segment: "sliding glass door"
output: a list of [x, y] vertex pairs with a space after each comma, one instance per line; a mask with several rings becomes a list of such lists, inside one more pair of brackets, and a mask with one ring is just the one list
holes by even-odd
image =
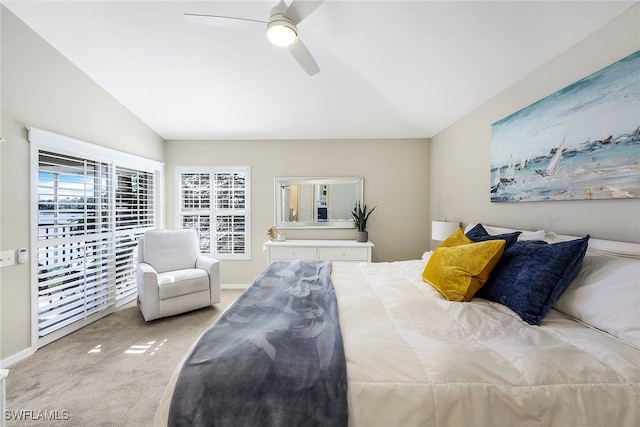
[[75, 144], [86, 144], [88, 149], [70, 154], [66, 143], [57, 148], [55, 143], [61, 136], [38, 130], [30, 130], [30, 141], [36, 145], [32, 147], [32, 167], [38, 169], [32, 187], [33, 203], [36, 213], [32, 218], [35, 234], [32, 238], [34, 294], [33, 306], [37, 328], [37, 345], [42, 346], [111, 312], [117, 307], [136, 298], [137, 238], [147, 230], [156, 227], [158, 201], [157, 165], [153, 162], [144, 169], [123, 165], [116, 159], [104, 158], [101, 148], [73, 140]]

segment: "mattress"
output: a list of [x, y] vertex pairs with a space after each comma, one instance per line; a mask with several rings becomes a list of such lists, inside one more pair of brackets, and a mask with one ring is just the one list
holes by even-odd
[[358, 264], [334, 263], [332, 275], [338, 301], [348, 371], [350, 425], [355, 426], [596, 426], [637, 426], [640, 415], [640, 350], [612, 336], [583, 324], [555, 310], [548, 315], [541, 326], [528, 325], [509, 309], [499, 304], [480, 299], [465, 303], [448, 302], [431, 286], [420, 279], [425, 260], [387, 263]]
[[[450, 302], [420, 277], [427, 259], [384, 263], [333, 263], [332, 272], [347, 365], [349, 426], [562, 426], [637, 426], [640, 418], [640, 350], [632, 345], [553, 309], [539, 326], [528, 325], [507, 307], [477, 297], [466, 303]], [[158, 410], [156, 425], [166, 425], [172, 385], [170, 384]]]

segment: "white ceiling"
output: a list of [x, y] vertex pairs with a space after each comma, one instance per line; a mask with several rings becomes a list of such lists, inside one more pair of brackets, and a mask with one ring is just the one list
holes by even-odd
[[568, 48], [631, 6], [635, 2], [589, 1], [550, 2], [532, 1], [327, 1], [298, 26], [302, 40], [314, 56], [322, 72], [310, 78], [287, 52], [268, 44], [262, 26], [220, 27], [191, 24], [182, 17], [184, 13], [219, 14], [266, 20], [276, 1], [7, 1], [3, 4], [95, 81], [165, 139], [267, 139], [398, 138], [431, 137]]

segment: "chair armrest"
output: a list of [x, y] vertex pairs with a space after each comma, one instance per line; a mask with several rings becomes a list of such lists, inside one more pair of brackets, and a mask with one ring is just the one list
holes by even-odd
[[196, 258], [196, 268], [199, 269], [205, 270], [209, 276], [210, 284], [211, 304], [218, 303], [221, 301], [220, 292], [221, 285], [220, 262], [219, 260], [206, 256], [201, 255]]
[[145, 320], [152, 320], [159, 317], [159, 297], [158, 274], [154, 268], [150, 264], [144, 263], [138, 263], [136, 268], [138, 297], [140, 302], [140, 306]]

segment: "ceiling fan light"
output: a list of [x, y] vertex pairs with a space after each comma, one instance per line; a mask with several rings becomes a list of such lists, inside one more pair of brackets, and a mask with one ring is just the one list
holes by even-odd
[[298, 37], [296, 28], [292, 23], [282, 20], [277, 20], [269, 23], [267, 27], [267, 39], [273, 44], [280, 47], [288, 47], [296, 43]]

